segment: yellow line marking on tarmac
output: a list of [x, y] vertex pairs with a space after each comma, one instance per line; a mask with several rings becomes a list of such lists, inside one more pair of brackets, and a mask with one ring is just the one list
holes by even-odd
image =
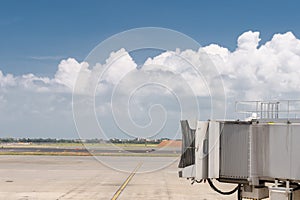
[[139, 163], [135, 168], [124, 182], [116, 192], [112, 198], [111, 200], [115, 200], [119, 197], [121, 193], [125, 188], [131, 180], [141, 166], [142, 164], [143, 163]]

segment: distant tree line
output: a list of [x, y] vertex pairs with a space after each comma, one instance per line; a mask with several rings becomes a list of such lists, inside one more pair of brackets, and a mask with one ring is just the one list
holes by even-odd
[[99, 143], [104, 141], [101, 139], [88, 139], [84, 140], [78, 139], [62, 139], [44, 138], [0, 138], [0, 143], [14, 143], [18, 142], [19, 143]]
[[165, 140], [170, 140], [169, 138], [151, 139], [140, 138], [126, 139], [121, 139], [115, 138], [107, 140], [100, 139], [94, 138], [96, 139], [63, 139], [43, 138], [0, 138], [0, 143], [102, 143], [106, 142], [115, 143], [126, 143], [131, 144], [129, 143], [136, 144], [146, 144], [144, 143], [151, 144], [158, 144], [162, 141]]

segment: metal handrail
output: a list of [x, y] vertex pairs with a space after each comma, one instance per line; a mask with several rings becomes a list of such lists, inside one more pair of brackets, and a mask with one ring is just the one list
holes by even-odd
[[[255, 113], [257, 117], [257, 118], [266, 119], [271, 119], [275, 118], [275, 119], [279, 118], [283, 115], [285, 115], [285, 118], [293, 118], [297, 118], [297, 113], [299, 116], [300, 112], [300, 100], [278, 100], [274, 101], [239, 101], [235, 102], [235, 113], [251, 114]], [[251, 109], [243, 109], [239, 108], [239, 105], [244, 105], [244, 107], [251, 107]], [[294, 117], [290, 116], [295, 115]]]

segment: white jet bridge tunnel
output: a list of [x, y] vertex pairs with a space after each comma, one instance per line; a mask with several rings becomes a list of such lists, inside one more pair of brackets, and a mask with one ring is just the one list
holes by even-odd
[[[237, 120], [224, 120], [220, 121], [216, 120], [201, 121], [181, 120], [182, 134], [182, 153], [179, 165], [179, 176], [183, 178], [188, 178], [194, 183], [208, 182], [215, 191], [225, 195], [237, 192], [239, 200], [243, 198], [254, 199], [263, 199], [268, 197], [272, 200], [300, 200], [300, 120], [296, 115], [299, 101], [286, 101], [266, 102], [253, 101], [249, 102], [236, 102], [236, 110], [240, 113], [251, 114], [253, 117], [243, 121]], [[212, 180], [216, 180], [220, 182], [237, 184], [237, 187], [230, 191], [224, 192], [215, 187]], [[272, 186], [267, 187], [267, 183]]]

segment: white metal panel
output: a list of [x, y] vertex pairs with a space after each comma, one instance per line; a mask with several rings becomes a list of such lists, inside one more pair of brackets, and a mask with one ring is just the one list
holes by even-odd
[[249, 149], [250, 147], [249, 171], [249, 177], [253, 185], [258, 185], [258, 179], [263, 176], [268, 173], [269, 167], [269, 151], [270, 147], [269, 142], [269, 126], [268, 126], [261, 124], [253, 124], [252, 126], [251, 124], [250, 135], [250, 142]]
[[182, 177], [185, 178], [194, 178], [195, 176], [196, 171], [195, 169], [195, 165], [192, 165], [188, 166], [184, 168], [181, 170], [182, 174]]
[[265, 126], [269, 126], [269, 169], [265, 175], [269, 177], [284, 179], [289, 179], [290, 177], [291, 163], [291, 142], [290, 140], [291, 136], [290, 129], [290, 125], [284, 124], [270, 124]]
[[250, 124], [242, 123], [233, 123], [227, 122], [229, 123], [222, 123], [220, 128], [221, 132], [220, 139], [220, 177], [224, 178], [241, 179], [247, 179], [249, 174], [248, 172], [249, 160], [249, 140]]
[[289, 178], [293, 180], [300, 180], [300, 124], [293, 124], [293, 125], [291, 128], [291, 175]]
[[[269, 123], [267, 124], [262, 124], [261, 126], [257, 126], [258, 137], [257, 140], [260, 141], [261, 146], [262, 146], [260, 154], [261, 155], [265, 154], [265, 156], [256, 158], [259, 163], [258, 168], [258, 174], [262, 180], [265, 176], [272, 179], [276, 178], [281, 179], [295, 180], [300, 181], [300, 155], [299, 157], [300, 147], [299, 143], [300, 139], [300, 125], [295, 123], [288, 124], [284, 123]], [[267, 134], [267, 137], [263, 136]], [[264, 131], [267, 130], [267, 132]]]
[[209, 137], [209, 142], [208, 161], [208, 169], [209, 167], [208, 174], [208, 178], [219, 178], [220, 150], [220, 123], [215, 121], [210, 121], [209, 124], [209, 134], [208, 139]]
[[204, 179], [208, 178], [208, 155], [207, 157], [208, 149], [208, 132], [207, 134], [208, 128], [208, 122], [206, 121], [198, 121], [197, 124], [197, 128], [195, 134], [195, 155], [196, 175], [196, 179]]

